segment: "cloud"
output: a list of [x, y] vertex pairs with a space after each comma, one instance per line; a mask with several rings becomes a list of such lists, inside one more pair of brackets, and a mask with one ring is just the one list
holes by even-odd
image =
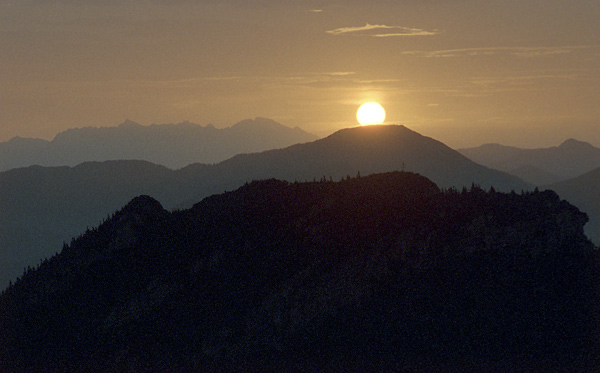
[[402, 52], [406, 55], [412, 55], [420, 57], [433, 58], [465, 57], [484, 56], [490, 56], [502, 54], [506, 54], [521, 57], [525, 57], [529, 58], [534, 57], [539, 57], [552, 55], [567, 54], [577, 50], [590, 48], [593, 46], [557, 46], [553, 47], [495, 47], [473, 48], [454, 49], [434, 51], [412, 51]]
[[356, 72], [348, 71], [333, 71], [329, 72], [307, 73], [289, 76], [228, 76], [212, 77], [200, 78], [196, 80], [217, 81], [263, 81], [286, 80], [296, 80], [294, 81], [303, 80], [329, 80], [337, 78], [341, 78], [357, 74]]
[[320, 13], [324, 11], [321, 9], [310, 9], [309, 12], [316, 13]]
[[341, 71], [337, 72], [333, 72], [320, 74], [322, 75], [339, 76], [343, 76], [354, 75], [357, 73], [355, 72], [346, 72]]
[[377, 25], [372, 25], [368, 23], [364, 26], [352, 27], [345, 27], [327, 31], [326, 32], [333, 35], [354, 34], [365, 35], [373, 37], [393, 37], [416, 36], [430, 36], [439, 34], [438, 30], [429, 31], [421, 29], [399, 26]]
[[383, 84], [396, 83], [400, 82], [400, 79], [371, 79], [367, 80], [361, 79], [363, 80], [355, 80], [356, 83], [363, 84]]
[[472, 79], [471, 83], [491, 92], [526, 90], [542, 90], [561, 89], [570, 84], [577, 84], [585, 77], [578, 73], [566, 73], [564, 74], [547, 74], [523, 76], [488, 77], [481, 77]]

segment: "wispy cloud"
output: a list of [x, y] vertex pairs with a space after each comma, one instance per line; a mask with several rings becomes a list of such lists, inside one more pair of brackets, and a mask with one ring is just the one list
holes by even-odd
[[324, 11], [321, 9], [309, 9], [309, 12], [314, 13], [320, 13]]
[[401, 26], [373, 25], [367, 23], [365, 26], [337, 28], [337, 29], [326, 31], [327, 33], [335, 35], [352, 34], [365, 35], [373, 37], [394, 37], [417, 36], [432, 36], [441, 33], [437, 30], [428, 31], [421, 29]]
[[592, 48], [594, 46], [556, 46], [554, 47], [495, 47], [473, 48], [454, 49], [433, 51], [407, 51], [402, 53], [406, 55], [412, 55], [420, 57], [433, 58], [467, 57], [480, 56], [490, 56], [502, 54], [506, 54], [521, 57], [539, 57], [553, 55], [567, 54], [579, 50]]
[[400, 82], [400, 79], [372, 79], [366, 80], [363, 79], [359, 80], [354, 80], [354, 82], [361, 84], [383, 84], [396, 83]]
[[341, 76], [355, 75], [357, 73], [355, 72], [345, 72], [341, 71], [339, 72], [334, 72], [318, 74], [321, 75], [339, 76]]
[[482, 89], [496, 92], [526, 90], [538, 90], [561, 89], [570, 84], [576, 84], [586, 78], [582, 75], [577, 73], [563, 74], [545, 74], [525, 76], [486, 77], [472, 78], [471, 83], [478, 86]]
[[197, 80], [212, 81], [273, 81], [277, 80], [282, 81], [297, 81], [306, 80], [306, 81], [338, 79], [354, 75], [356, 74], [356, 72], [348, 71], [333, 71], [331, 72], [307, 73], [288, 76], [229, 76], [209, 77], [197, 79]]

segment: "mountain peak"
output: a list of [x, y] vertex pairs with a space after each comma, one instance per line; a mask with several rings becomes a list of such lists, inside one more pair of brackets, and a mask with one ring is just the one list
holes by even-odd
[[561, 144], [560, 144], [559, 148], [564, 149], [575, 149], [588, 148], [592, 148], [594, 147], [590, 144], [586, 142], [577, 140], [572, 138], [570, 138], [566, 140]]
[[128, 119], [127, 119], [122, 123], [121, 123], [118, 127], [122, 129], [125, 128], [134, 128], [141, 127], [141, 124], [135, 122]]
[[130, 213], [129, 212], [149, 214], [159, 214], [165, 211], [163, 207], [160, 202], [153, 198], [147, 195], [141, 195], [132, 199], [121, 211]]
[[278, 152], [274, 151], [235, 157], [218, 165], [220, 169], [234, 168], [242, 170], [246, 180], [269, 177], [284, 178], [288, 180], [309, 180], [320, 175], [336, 179], [356, 174], [359, 170], [362, 175], [400, 170], [417, 172], [430, 179], [441, 187], [455, 187], [470, 186], [473, 182], [487, 188], [492, 185], [499, 190], [521, 190], [528, 189], [528, 185], [515, 177], [477, 165], [459, 153], [438, 141], [418, 133], [402, 125], [373, 125], [342, 129], [325, 138], [304, 144], [298, 144]]
[[[403, 125], [369, 125], [367, 126], [358, 126], [340, 130], [327, 137], [329, 141], [344, 143], [347, 145], [360, 147], [362, 148], [376, 146], [382, 150], [387, 147], [390, 150], [398, 150], [401, 148], [405, 150], [411, 150], [420, 149], [424, 151], [432, 151], [436, 153], [443, 152], [456, 153], [453, 155], [459, 155], [457, 153], [440, 142], [431, 138], [422, 135], [410, 129]], [[417, 159], [425, 154], [415, 154]]]
[[5, 142], [4, 143], [4, 144], [17, 145], [21, 145], [40, 144], [45, 144], [49, 143], [49, 141], [41, 139], [35, 138], [29, 138], [17, 136], [12, 138]]
[[361, 140], [360, 141], [382, 137], [387, 138], [391, 135], [404, 135], [408, 134], [420, 136], [419, 134], [402, 125], [370, 125], [366, 126], [357, 126], [339, 130], [327, 137], [331, 139], [342, 139], [346, 140], [351, 139]]
[[256, 119], [246, 119], [241, 121], [237, 123], [230, 128], [235, 129], [239, 129], [260, 128], [277, 128], [284, 127], [283, 125], [271, 119], [267, 118], [259, 117], [254, 118]]
[[132, 200], [124, 207], [112, 216], [111, 222], [107, 226], [110, 233], [111, 243], [108, 248], [110, 251], [122, 249], [128, 247], [134, 247], [152, 241], [152, 237], [156, 232], [161, 221], [164, 221], [168, 213], [158, 201], [151, 197], [146, 195], [140, 195]]

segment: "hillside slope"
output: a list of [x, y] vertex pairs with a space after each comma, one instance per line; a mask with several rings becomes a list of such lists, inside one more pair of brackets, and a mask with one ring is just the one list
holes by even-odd
[[585, 215], [550, 191], [508, 195], [474, 188], [470, 191], [440, 191], [434, 183], [416, 174], [396, 172], [333, 182], [292, 183], [275, 180], [252, 182], [235, 191], [208, 197], [188, 210], [168, 212], [152, 197], [139, 196], [104, 222], [70, 243], [62, 252], [28, 272], [0, 296], [0, 328], [5, 333], [0, 342], [0, 368], [10, 370], [226, 370], [440, 370], [586, 370], [598, 363], [598, 254], [583, 234]]

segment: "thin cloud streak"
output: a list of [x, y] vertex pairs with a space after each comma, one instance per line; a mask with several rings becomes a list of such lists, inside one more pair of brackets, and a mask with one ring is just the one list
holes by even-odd
[[586, 46], [567, 46], [545, 47], [494, 47], [472, 48], [454, 49], [434, 51], [407, 51], [402, 53], [405, 55], [411, 55], [419, 57], [432, 58], [469, 57], [482, 56], [491, 56], [501, 54], [507, 54], [520, 57], [537, 57], [572, 53], [577, 50], [581, 50], [593, 48], [596, 46], [584, 45]]
[[176, 80], [120, 80], [96, 81], [46, 82], [45, 87], [60, 89], [96, 89], [103, 88], [121, 91], [125, 89], [201, 89], [207, 84], [251, 84], [257, 87], [265, 88], [290, 87], [304, 87], [334, 89], [358, 89], [371, 84], [379, 90], [392, 91], [405, 94], [415, 94], [430, 93], [441, 94], [447, 97], [488, 97], [501, 92], [547, 90], [559, 82], [566, 84], [584, 79], [582, 75], [577, 73], [565, 74], [550, 74], [496, 77], [479, 76], [465, 81], [461, 84], [451, 84], [416, 86], [406, 83], [399, 87], [401, 80], [392, 78], [374, 79], [366, 79], [359, 76], [356, 72], [344, 71], [332, 72], [309, 73], [287, 76], [283, 75], [241, 76], [243, 75], [200, 77]]
[[547, 92], [553, 90], [563, 91], [569, 87], [573, 87], [573, 84], [577, 85], [586, 78], [582, 75], [576, 74], [558, 74], [556, 75], [543, 75], [521, 76], [493, 77], [483, 77], [471, 79], [471, 83], [477, 87], [482, 91], [491, 93], [527, 91], [534, 92], [538, 92], [542, 91]]
[[[282, 75], [240, 75], [199, 77], [175, 80], [106, 80], [58, 81], [36, 82], [33, 84], [37, 85], [59, 87], [85, 87], [89, 88], [100, 87], [129, 87], [152, 88], [168, 88], [172, 89], [193, 87], [212, 82], [251, 83], [266, 83], [281, 82], [298, 84], [302, 84], [320, 82], [338, 82], [347, 80], [352, 76], [358, 73], [350, 71], [334, 71], [332, 72], [306, 73], [288, 76]], [[359, 81], [354, 78], [349, 81]], [[22, 83], [20, 87], [25, 87]]]
[[[401, 26], [373, 25], [368, 23], [364, 26], [352, 27], [345, 27], [327, 31], [326, 33], [337, 35], [350, 34], [348, 33], [364, 35], [374, 37], [393, 37], [416, 36], [431, 36], [439, 34], [438, 30], [429, 31], [421, 29]], [[370, 32], [374, 30], [394, 30], [389, 32], [382, 33], [380, 32], [374, 34]]]

